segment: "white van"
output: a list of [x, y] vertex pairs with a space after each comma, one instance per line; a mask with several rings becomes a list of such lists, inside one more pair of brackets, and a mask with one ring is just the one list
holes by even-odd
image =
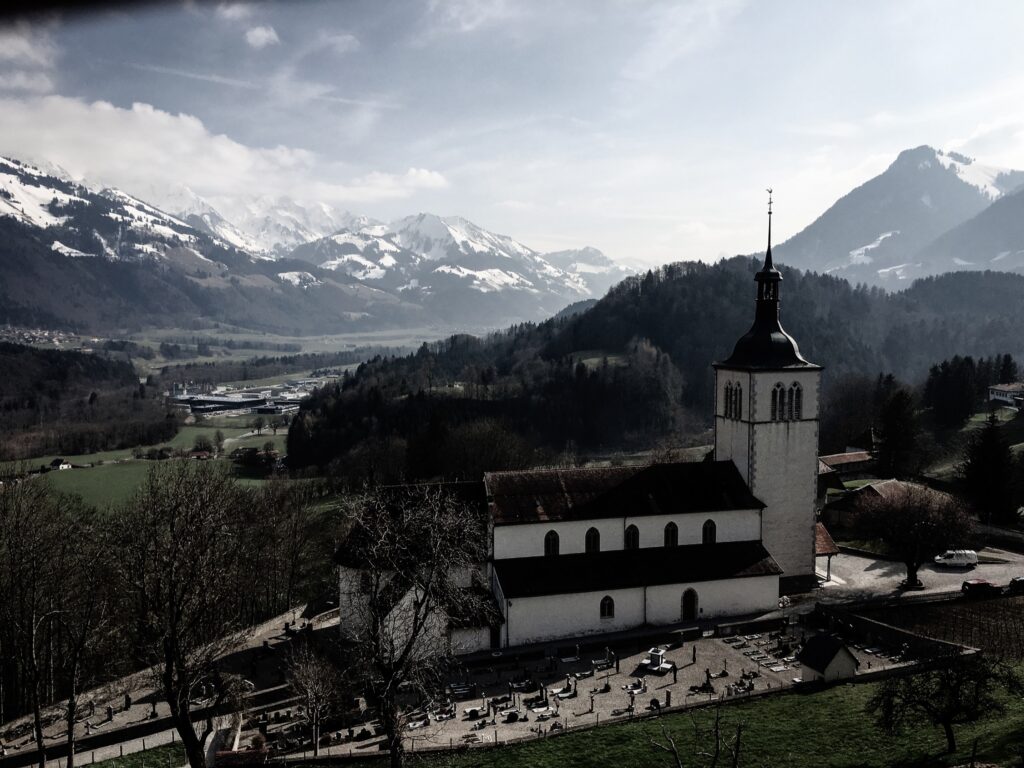
[[972, 550], [948, 550], [942, 554], [935, 556], [934, 561], [937, 566], [955, 567], [962, 568], [972, 568], [978, 565], [978, 556], [976, 552]]

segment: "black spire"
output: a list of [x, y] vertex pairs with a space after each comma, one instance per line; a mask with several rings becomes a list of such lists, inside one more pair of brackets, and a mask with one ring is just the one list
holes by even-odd
[[771, 246], [772, 191], [769, 187], [768, 218], [768, 243], [763, 268], [754, 275], [758, 285], [754, 325], [736, 344], [732, 355], [720, 365], [728, 367], [753, 368], [783, 368], [812, 366], [800, 354], [797, 343], [781, 328], [779, 306], [779, 285], [783, 275], [773, 266]]

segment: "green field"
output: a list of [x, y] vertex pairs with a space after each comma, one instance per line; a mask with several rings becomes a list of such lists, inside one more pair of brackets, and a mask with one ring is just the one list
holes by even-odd
[[[731, 742], [738, 724], [742, 724], [740, 766], [771, 766], [775, 768], [881, 768], [885, 766], [940, 766], [967, 765], [974, 739], [978, 739], [978, 757], [1007, 764], [1012, 759], [1020, 760], [1020, 749], [1024, 747], [1024, 704], [1019, 697], [1008, 701], [1008, 711], [972, 724], [957, 726], [958, 754], [945, 757], [945, 741], [941, 730], [923, 722], [895, 737], [886, 736], [874, 726], [871, 716], [862, 711], [875, 686], [850, 684], [811, 694], [792, 693], [722, 708], [722, 730]], [[425, 761], [432, 765], [491, 768], [527, 766], [534, 768], [565, 768], [572, 765], [598, 768], [657, 767], [673, 765], [671, 758], [651, 745], [652, 740], [664, 743], [663, 724], [674, 738], [687, 766], [708, 765], [707, 760], [695, 761], [694, 723], [689, 712], [650, 720], [593, 729], [499, 749], [471, 751], [454, 757], [446, 756]], [[704, 709], [694, 715], [702, 732], [713, 722], [713, 709]], [[700, 741], [700, 749], [710, 749], [712, 743], [707, 739]], [[719, 765], [732, 765], [724, 756]]]
[[[178, 768], [186, 763], [184, 748], [179, 740], [175, 743], [165, 745], [140, 752], [95, 763], [95, 765], [107, 768]], [[82, 758], [76, 758], [77, 762]]]
[[46, 478], [55, 489], [63, 492], [79, 494], [88, 504], [101, 508], [117, 505], [127, 500], [144, 481], [153, 463], [142, 460], [130, 460], [122, 462], [106, 464], [84, 469], [76, 469], [47, 473]]

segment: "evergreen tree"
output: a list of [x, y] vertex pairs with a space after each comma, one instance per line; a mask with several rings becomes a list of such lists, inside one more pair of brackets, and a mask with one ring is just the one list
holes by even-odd
[[1014, 487], [1014, 461], [1009, 445], [993, 414], [985, 425], [974, 437], [967, 448], [964, 463], [958, 468], [965, 495], [973, 510], [984, 523], [1009, 524], [1015, 520]]
[[878, 451], [878, 459], [879, 469], [883, 476], [901, 478], [913, 475], [919, 468], [921, 460], [921, 453], [918, 441], [920, 430], [913, 396], [906, 388], [899, 388], [892, 393], [881, 407], [879, 428], [881, 445]]

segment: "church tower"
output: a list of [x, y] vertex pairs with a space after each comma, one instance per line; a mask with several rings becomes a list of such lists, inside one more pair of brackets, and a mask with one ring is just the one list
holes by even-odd
[[773, 266], [771, 248], [771, 199], [769, 190], [768, 246], [763, 268], [756, 274], [757, 290], [755, 320], [749, 331], [737, 341], [730, 358], [715, 364], [715, 459], [733, 461], [755, 496], [766, 504], [762, 519], [762, 541], [784, 572], [783, 579], [814, 575], [815, 507], [818, 453], [818, 417], [821, 368], [802, 358], [797, 343], [780, 327], [779, 290], [782, 274]]

